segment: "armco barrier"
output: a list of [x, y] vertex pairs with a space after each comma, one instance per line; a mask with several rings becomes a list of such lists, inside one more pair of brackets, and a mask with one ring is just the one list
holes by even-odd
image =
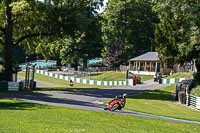
[[195, 96], [190, 94], [186, 94], [186, 105], [189, 106], [194, 107], [192, 108], [200, 109], [200, 97]]
[[190, 78], [174, 78], [170, 79], [160, 79], [163, 81], [160, 83], [165, 84], [176, 84], [182, 81], [183, 80], [192, 79]]
[[62, 74], [57, 74], [50, 72], [49, 72], [42, 70], [36, 70], [36, 73], [42, 74], [48, 76], [56, 78], [63, 79], [68, 81], [73, 80], [71, 81], [84, 84], [97, 85], [112, 86], [117, 86], [128, 85], [128, 82], [126, 81], [100, 81], [92, 80], [77, 78], [72, 77], [68, 76], [60, 75]]

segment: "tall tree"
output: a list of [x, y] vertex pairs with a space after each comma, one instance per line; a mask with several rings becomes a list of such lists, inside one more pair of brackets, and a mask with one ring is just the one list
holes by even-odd
[[155, 39], [156, 45], [156, 49], [162, 56], [163, 61], [169, 64], [176, 63], [182, 63], [180, 62], [190, 61], [194, 59], [196, 60], [197, 72], [198, 73], [200, 73], [200, 35], [199, 37], [200, 29], [200, 1], [198, 0], [164, 0], [166, 1], [159, 0], [155, 0], [156, 5], [154, 9], [159, 15], [160, 23], [156, 26]]
[[[81, 13], [84, 9], [88, 7], [89, 0], [46, 0], [44, 4], [44, 2], [40, 2], [36, 0], [17, 0], [19, 1], [11, 0], [0, 0], [0, 43], [4, 46], [5, 52], [5, 57], [4, 55], [5, 63], [5, 71], [12, 71], [12, 58], [13, 60], [12, 49], [16, 46], [22, 44], [26, 44], [26, 47], [31, 50], [38, 47], [38, 43], [42, 42], [44, 40], [55, 40], [58, 38], [62, 38], [67, 35], [71, 36], [75, 36], [76, 31], [78, 31], [80, 27], [80, 18], [82, 17]], [[11, 81], [11, 75], [9, 75], [10, 79]]]
[[105, 10], [105, 14], [102, 14], [103, 18], [104, 18], [102, 22], [103, 39], [105, 46], [102, 54], [104, 58], [108, 58], [106, 57], [112, 54], [109, 53], [116, 53], [115, 48], [116, 44], [121, 46], [121, 57], [123, 61], [118, 64], [122, 63], [126, 63], [128, 59], [141, 54], [148, 51], [151, 51], [151, 46], [153, 45], [152, 41], [154, 38], [154, 28], [155, 28], [154, 24], [158, 22], [157, 15], [152, 10], [152, 4], [150, 0], [111, 0], [108, 4]]
[[67, 63], [77, 64], [77, 66], [81, 59], [83, 61], [84, 69], [86, 69], [87, 65], [87, 60], [90, 59], [101, 56], [101, 51], [103, 46], [101, 36], [102, 36], [100, 23], [101, 17], [99, 16], [97, 11], [102, 4], [102, 0], [93, 0], [89, 3], [87, 4], [90, 5], [81, 12], [82, 16], [82, 19], [78, 20], [80, 21], [80, 26], [82, 27], [76, 34], [76, 36], [72, 37], [66, 36], [65, 41], [61, 40], [57, 42], [55, 42], [56, 44], [55, 46], [52, 42], [53, 45], [50, 46], [54, 52], [57, 51], [56, 53], [60, 52], [59, 53], [62, 60], [62, 64], [69, 64]]

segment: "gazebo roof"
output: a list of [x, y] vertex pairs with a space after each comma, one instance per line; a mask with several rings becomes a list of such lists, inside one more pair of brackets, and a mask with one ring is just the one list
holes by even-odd
[[156, 52], [148, 52], [144, 54], [134, 58], [133, 58], [128, 61], [159, 61], [160, 60], [158, 56], [158, 53]]

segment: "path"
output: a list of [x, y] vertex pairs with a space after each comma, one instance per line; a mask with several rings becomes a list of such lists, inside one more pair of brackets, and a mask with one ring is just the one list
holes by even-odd
[[[36, 87], [56, 87], [56, 85], [52, 85], [50, 84], [44, 83], [37, 81], [36, 82]], [[24, 78], [18, 77], [17, 78], [18, 83], [19, 81], [24, 80]]]
[[113, 98], [117, 95], [121, 94], [126, 93], [130, 96], [131, 95], [138, 94], [144, 92], [153, 90], [167, 86], [167, 85], [163, 84], [159, 84], [155, 83], [151, 80], [149, 81], [144, 82], [144, 84], [138, 85], [132, 87], [128, 86], [110, 88], [100, 89], [79, 90], [73, 91], [61, 91], [43, 92], [23, 93], [22, 93], [0, 94], [0, 97], [19, 100], [27, 102], [36, 103], [54, 106], [62, 106], [72, 108], [82, 109], [89, 110], [98, 111], [103, 112], [101, 111], [107, 112], [121, 114], [137, 116], [149, 118], [160, 119], [170, 121], [175, 121], [187, 123], [192, 123], [194, 122], [183, 121], [185, 120], [173, 119], [164, 117], [160, 117], [146, 114], [142, 114], [142, 113], [124, 110], [120, 111], [116, 111], [112, 112], [103, 110], [103, 106], [100, 106], [100, 101], [103, 100]]

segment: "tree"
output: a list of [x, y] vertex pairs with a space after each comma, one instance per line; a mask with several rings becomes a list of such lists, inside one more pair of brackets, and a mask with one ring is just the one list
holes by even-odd
[[153, 46], [154, 32], [155, 27], [154, 24], [158, 22], [157, 15], [152, 10], [152, 6], [153, 6], [150, 0], [133, 0], [135, 1], [127, 0], [111, 0], [108, 4], [105, 10], [105, 14], [102, 14], [103, 18], [102, 25], [103, 39], [105, 46], [102, 55], [105, 59], [111, 53], [115, 54], [115, 48], [116, 44], [121, 46], [121, 55], [120, 57], [122, 58], [120, 63], [127, 63], [127, 60], [135, 56], [137, 56], [144, 53], [144, 52], [151, 51], [151, 47]]
[[156, 45], [156, 49], [162, 56], [162, 60], [168, 64], [181, 63], [186, 61], [190, 61], [194, 59], [196, 60], [197, 72], [198, 74], [200, 71], [200, 35], [199, 37], [200, 29], [200, 1], [196, 0], [167, 0], [163, 1], [161, 0], [157, 0], [154, 9], [159, 15], [160, 23], [156, 26], [155, 39]]
[[66, 64], [71, 63], [76, 65], [80, 64], [79, 63], [81, 59], [83, 61], [84, 69], [88, 68], [87, 67], [87, 60], [90, 59], [101, 56], [101, 51], [103, 46], [101, 37], [102, 35], [100, 22], [101, 18], [98, 14], [97, 9], [98, 11], [98, 7], [102, 5], [102, 0], [96, 0], [91, 2], [89, 6], [82, 11], [82, 19], [80, 19], [80, 23], [81, 29], [79, 29], [79, 32], [76, 32], [75, 36], [72, 37], [66, 36], [64, 40], [60, 40], [52, 43], [50, 46], [53, 52], [50, 53], [59, 53], [62, 60], [62, 64]]
[[[21, 0], [17, 1], [11, 0], [0, 0], [0, 45], [4, 47], [5, 55], [4, 54], [5, 64], [5, 71], [12, 71], [12, 63], [13, 58], [12, 51], [17, 45], [24, 44], [26, 48], [33, 52], [35, 48], [41, 45], [46, 45], [40, 43], [46, 40], [51, 41], [55, 40], [59, 37], [61, 39], [67, 35], [71, 36], [75, 36], [76, 31], [78, 31], [80, 27], [80, 21], [82, 16], [81, 12], [89, 6], [90, 0], [49, 0], [45, 0], [45, 2], [40, 2], [36, 0]], [[9, 75], [10, 79], [11, 81], [11, 75]]]

